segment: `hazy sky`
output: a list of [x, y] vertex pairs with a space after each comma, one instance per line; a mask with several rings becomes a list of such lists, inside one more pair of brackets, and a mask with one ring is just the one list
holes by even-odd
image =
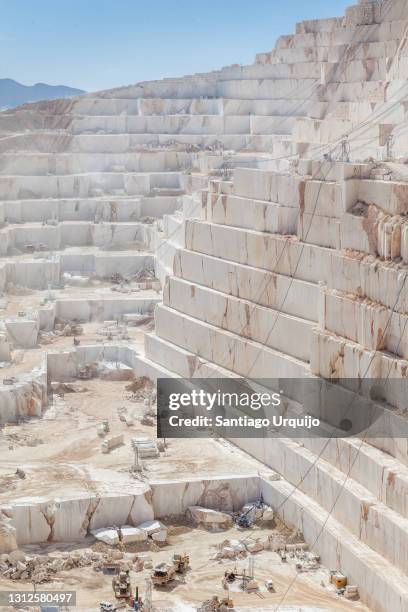
[[201, 0], [22, 0], [0, 0], [0, 78], [12, 78], [27, 84], [38, 82], [69, 85], [91, 91], [167, 76], [175, 76], [214, 69], [233, 63], [251, 63], [256, 53], [272, 49], [277, 36], [293, 32], [294, 25], [298, 20], [340, 15], [353, 0]]

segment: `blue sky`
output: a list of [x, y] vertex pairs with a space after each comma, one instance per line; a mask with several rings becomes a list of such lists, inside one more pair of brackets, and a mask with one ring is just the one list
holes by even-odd
[[297, 20], [343, 15], [345, 7], [354, 3], [350, 0], [289, 0], [285, 1], [271, 0], [170, 0], [0, 0], [0, 78], [12, 78], [27, 84], [38, 82], [69, 85], [90, 91], [128, 84], [143, 80], [180, 75], [214, 69], [233, 63], [251, 63], [256, 53], [272, 49], [277, 36], [292, 32]]

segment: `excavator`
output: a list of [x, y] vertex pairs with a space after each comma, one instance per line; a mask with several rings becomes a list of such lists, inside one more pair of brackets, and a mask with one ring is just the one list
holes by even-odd
[[238, 527], [246, 529], [251, 527], [251, 526], [254, 521], [254, 516], [250, 516], [253, 514], [255, 515], [254, 511], [257, 509], [262, 509], [265, 505], [262, 495], [261, 498], [255, 502], [244, 512], [237, 514], [234, 518], [235, 522]]
[[177, 573], [183, 573], [188, 569], [190, 560], [189, 559], [189, 555], [185, 554], [187, 553], [183, 553], [181, 554], [174, 554], [173, 559], [173, 563], [175, 567]]

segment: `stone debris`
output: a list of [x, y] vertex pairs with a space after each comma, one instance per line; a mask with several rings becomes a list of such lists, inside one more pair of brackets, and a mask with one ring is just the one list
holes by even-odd
[[38, 584], [53, 581], [56, 573], [80, 567], [92, 566], [100, 560], [100, 554], [88, 551], [70, 553], [50, 554], [41, 556], [35, 555], [27, 555], [21, 551], [17, 550], [12, 553], [0, 555], [0, 575], [8, 579], [15, 581], [21, 580], [34, 582]]
[[83, 393], [87, 391], [87, 388], [83, 386], [76, 383], [58, 382], [51, 381], [50, 385], [51, 389], [55, 394], [64, 396], [62, 395], [73, 393]]
[[75, 337], [83, 334], [83, 326], [78, 323], [74, 322], [61, 322], [59, 323], [55, 323], [54, 328], [54, 332], [56, 335], [60, 335], [69, 337], [73, 336]]
[[227, 558], [227, 559], [236, 558], [245, 558], [247, 550], [245, 544], [239, 540], [233, 539], [223, 541], [218, 547], [218, 551], [216, 555], [216, 559]]
[[101, 380], [120, 381], [127, 381], [133, 379], [133, 369], [125, 364], [121, 363], [105, 362], [107, 361], [98, 363], [98, 375]]
[[147, 521], [142, 523], [138, 525], [138, 529], [144, 531], [148, 537], [152, 539], [153, 541], [162, 543], [166, 542], [168, 533], [167, 527], [157, 520]]

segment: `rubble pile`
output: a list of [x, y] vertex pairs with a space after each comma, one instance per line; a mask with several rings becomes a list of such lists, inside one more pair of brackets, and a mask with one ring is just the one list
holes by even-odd
[[37, 555], [26, 555], [22, 550], [15, 550], [7, 554], [0, 555], [0, 575], [11, 580], [16, 581], [20, 580], [41, 583], [52, 581], [56, 573], [80, 567], [90, 566], [100, 560], [100, 554], [92, 551], [78, 552], [63, 552], [59, 554]]

